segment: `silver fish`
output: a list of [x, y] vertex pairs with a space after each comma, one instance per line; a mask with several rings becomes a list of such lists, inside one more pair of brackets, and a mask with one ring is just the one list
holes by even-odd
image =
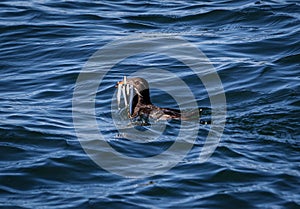
[[130, 91], [129, 106], [129, 113], [131, 117], [133, 113], [132, 105], [134, 104], [132, 104], [134, 95], [134, 89], [132, 85], [130, 85]]
[[126, 88], [126, 86], [125, 85], [122, 85], [122, 91], [124, 99], [125, 106], [126, 108], [128, 104], [127, 101]]
[[120, 105], [121, 97], [122, 89], [121, 91], [122, 87], [122, 84], [118, 84], [117, 96], [117, 100], [118, 110], [120, 110]]

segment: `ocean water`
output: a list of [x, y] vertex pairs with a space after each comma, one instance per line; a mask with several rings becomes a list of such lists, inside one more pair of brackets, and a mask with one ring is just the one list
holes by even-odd
[[[296, 0], [231, 1], [227, 0], [205, 1], [158, 0], [148, 1], [119, 0], [115, 1], [60, 1], [48, 0], [14, 1], [3, 0], [0, 4], [0, 67], [1, 71], [0, 84], [0, 208], [233, 208], [300, 208], [300, 125], [299, 121], [300, 107], [300, 14], [300, 3]], [[205, 54], [220, 77], [226, 98], [227, 118], [220, 142], [210, 158], [202, 163], [197, 160], [211, 126], [202, 124], [196, 129], [197, 137], [187, 155], [168, 170], [159, 174], [133, 178], [115, 174], [100, 166], [85, 151], [76, 133], [74, 122], [74, 91], [82, 70], [96, 52], [111, 43], [131, 36], [140, 37], [148, 36], [174, 38], [178, 37], [191, 43]], [[139, 140], [136, 133], [151, 133], [155, 136], [160, 136], [159, 127], [165, 127], [164, 135], [157, 140], [131, 142], [125, 135], [118, 136], [121, 128], [126, 125], [124, 121], [120, 126], [113, 119], [114, 112], [111, 103], [116, 94], [115, 84], [125, 76], [145, 68], [148, 72], [143, 74], [150, 84], [166, 82], [167, 78], [155, 74], [153, 68], [171, 71], [189, 86], [196, 98], [196, 103], [201, 107], [209, 109], [211, 105], [210, 99], [201, 80], [195, 76], [183, 62], [158, 54], [142, 54], [124, 59], [115, 65], [105, 76], [95, 95], [95, 115], [98, 127], [103, 137], [115, 150], [131, 157], [141, 159], [161, 154], [174, 144], [181, 122], [163, 122], [151, 127], [135, 127], [130, 139]], [[175, 99], [165, 91], [153, 87], [151, 91], [153, 103], [159, 106], [178, 108]], [[121, 172], [138, 170], [134, 163], [126, 163], [120, 167]], [[174, 90], [183, 99], [185, 94], [175, 85], [171, 85], [165, 90]], [[174, 163], [177, 159], [175, 154], [162, 160], [162, 164]], [[146, 167], [145, 172], [155, 170], [155, 167]], [[181, 45], [169, 45], [171, 51], [175, 48]], [[94, 150], [103, 151], [101, 147], [95, 146]], [[106, 61], [115, 55], [107, 54]], [[187, 126], [191, 132], [196, 130]], [[91, 128], [88, 121], [86, 127]], [[113, 167], [114, 159], [110, 159]]]

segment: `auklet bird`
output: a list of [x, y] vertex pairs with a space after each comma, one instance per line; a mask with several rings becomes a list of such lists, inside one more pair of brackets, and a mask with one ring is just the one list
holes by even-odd
[[[151, 103], [149, 85], [145, 79], [140, 77], [128, 78], [125, 76], [123, 81], [118, 82], [116, 86], [118, 89], [117, 93], [117, 97], [118, 107], [120, 107], [120, 103], [121, 95], [122, 94], [124, 98], [125, 106], [128, 107], [128, 116], [130, 119], [134, 119], [145, 122], [147, 124], [149, 118], [156, 120], [167, 120], [171, 119], [184, 120], [189, 120], [194, 113], [182, 113], [176, 109], [166, 108], [162, 108], [155, 105]], [[204, 121], [200, 120], [200, 124], [208, 124], [210, 121]], [[202, 112], [202, 109], [199, 109], [199, 116]]]

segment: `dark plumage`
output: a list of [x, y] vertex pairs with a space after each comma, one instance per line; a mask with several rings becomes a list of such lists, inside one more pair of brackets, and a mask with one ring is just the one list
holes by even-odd
[[[129, 118], [145, 122], [147, 124], [149, 118], [157, 120], [166, 120], [170, 119], [185, 120], [189, 120], [195, 115], [203, 113], [201, 108], [198, 113], [192, 112], [186, 113], [182, 113], [178, 110], [169, 108], [162, 108], [152, 104], [150, 96], [149, 86], [148, 82], [144, 79], [139, 77], [135, 77], [133, 78], [127, 78], [125, 83], [125, 81], [118, 82], [118, 84], [125, 84], [133, 86], [135, 93], [132, 100], [131, 111], [130, 109], [128, 114]], [[206, 124], [209, 122], [199, 121], [202, 123]]]
[[137, 77], [138, 78], [131, 78], [127, 79], [127, 83], [133, 85], [136, 91], [137, 92], [133, 98], [132, 105], [132, 113], [133, 113], [130, 117], [134, 118], [138, 116], [145, 117], [149, 117], [155, 119], [160, 119], [164, 120], [169, 119], [180, 119], [181, 115], [179, 110], [176, 110], [168, 108], [161, 108], [156, 106], [152, 104], [150, 97], [149, 85], [147, 81], [145, 79]]

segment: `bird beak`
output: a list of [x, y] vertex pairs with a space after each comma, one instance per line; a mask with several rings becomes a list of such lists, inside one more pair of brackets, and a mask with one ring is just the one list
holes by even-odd
[[121, 81], [117, 82], [117, 84], [115, 86], [115, 88], [118, 88], [118, 86], [124, 84], [124, 82], [122, 81]]

